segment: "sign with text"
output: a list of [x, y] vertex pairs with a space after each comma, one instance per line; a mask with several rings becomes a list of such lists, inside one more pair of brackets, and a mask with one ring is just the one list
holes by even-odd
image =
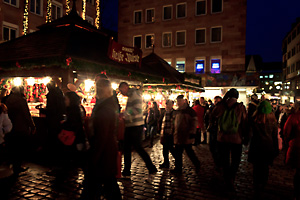
[[129, 64], [138, 63], [140, 68], [141, 66], [142, 56], [142, 52], [140, 49], [132, 47], [125, 46], [118, 43], [111, 39], [108, 51], [108, 54], [109, 58], [117, 62], [124, 64]]

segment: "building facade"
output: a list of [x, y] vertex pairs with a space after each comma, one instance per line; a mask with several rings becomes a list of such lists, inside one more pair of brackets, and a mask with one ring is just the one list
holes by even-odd
[[300, 18], [297, 18], [296, 22], [293, 24], [291, 29], [284, 39], [283, 41], [282, 48], [283, 56], [282, 60], [283, 64], [283, 75], [284, 83], [283, 87], [284, 91], [284, 95], [292, 97], [290, 100], [292, 101], [296, 98], [300, 97], [300, 91], [299, 93], [300, 87]]
[[166, 0], [162, 1], [140, 0], [123, 0], [119, 2], [119, 14], [118, 37], [120, 43], [130, 46], [136, 46], [142, 49], [144, 57], [153, 51], [168, 62], [172, 66], [181, 72], [193, 73], [201, 75], [202, 79], [202, 85], [205, 86], [205, 74], [216, 74], [240, 72], [245, 72], [245, 50], [246, 28], [246, 0]]
[[[67, 14], [71, 11], [73, 2], [70, 0], [0, 0], [0, 42], [7, 41], [37, 30], [37, 27], [47, 22], [50, 22], [59, 18]], [[79, 15], [89, 22], [94, 25], [99, 25], [100, 14], [99, 5], [101, 0], [77, 0], [76, 3], [76, 7]]]

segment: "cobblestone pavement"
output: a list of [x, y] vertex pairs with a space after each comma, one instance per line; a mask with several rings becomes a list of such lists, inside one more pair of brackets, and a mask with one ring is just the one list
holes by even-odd
[[[182, 175], [173, 175], [167, 170], [160, 170], [156, 175], [149, 177], [145, 165], [140, 158], [134, 152], [132, 168], [132, 175], [131, 179], [119, 179], [118, 182], [124, 199], [214, 199], [253, 199], [252, 174], [252, 166], [246, 161], [247, 155], [243, 153], [242, 160], [236, 181], [236, 194], [234, 197], [226, 192], [222, 178], [220, 174], [215, 173], [212, 159], [207, 145], [198, 145], [200, 146], [194, 147], [195, 151], [201, 162], [201, 171], [197, 174], [194, 170], [192, 164], [188, 158], [184, 155], [184, 169]], [[21, 174], [17, 181], [3, 180], [9, 194], [8, 199], [76, 199], [80, 197], [84, 176], [81, 170], [69, 174], [69, 178], [63, 181], [57, 181], [55, 177], [47, 173], [50, 169], [33, 163], [28, 163], [29, 170]], [[278, 200], [285, 199], [292, 199], [292, 191], [293, 187], [292, 182], [294, 171], [283, 165], [283, 153], [281, 153], [270, 170], [270, 178], [262, 199]], [[155, 164], [158, 168], [162, 161], [162, 146], [157, 142], [152, 149], [146, 148]], [[174, 163], [174, 159], [173, 159], [171, 163]]]

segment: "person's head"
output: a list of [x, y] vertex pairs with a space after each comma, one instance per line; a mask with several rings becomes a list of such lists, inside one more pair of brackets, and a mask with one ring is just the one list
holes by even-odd
[[272, 111], [272, 105], [267, 101], [263, 101], [258, 105], [256, 113], [255, 120], [258, 123], [266, 123], [268, 121], [272, 123], [275, 123], [276, 121], [275, 115]]
[[99, 79], [96, 83], [96, 94], [99, 99], [105, 99], [111, 97], [113, 95], [113, 91], [111, 83], [108, 79]]
[[222, 97], [219, 96], [215, 96], [214, 99], [214, 104], [216, 104], [222, 101]]
[[208, 101], [209, 106], [210, 105], [212, 105], [212, 100], [210, 98]]
[[166, 103], [166, 109], [170, 110], [173, 109], [174, 102], [171, 100], [167, 100]]
[[184, 95], [179, 95], [176, 100], [177, 100], [177, 104], [179, 108], [179, 109], [183, 108], [186, 103], [185, 98], [184, 100]]
[[151, 106], [154, 110], [158, 110], [158, 106], [156, 101], [153, 101], [151, 105]]
[[256, 94], [252, 94], [254, 95], [251, 95], [250, 100], [251, 98], [251, 102], [253, 102], [257, 104], [259, 103], [259, 100], [257, 95]]
[[80, 104], [80, 97], [74, 92], [68, 92], [66, 93], [65, 94], [65, 103], [66, 107], [72, 107], [79, 106]]
[[129, 92], [129, 87], [128, 83], [124, 82], [121, 82], [119, 86], [119, 91], [120, 91], [122, 95], [127, 96], [128, 90]]
[[49, 81], [51, 82], [47, 83], [46, 87], [47, 87], [49, 91], [55, 88], [56, 87], [56, 83], [53, 81]]
[[204, 97], [200, 97], [200, 104], [204, 104], [205, 102], [205, 101]]
[[7, 114], [7, 108], [5, 104], [1, 103], [0, 104], [0, 114], [4, 113]]
[[8, 95], [8, 90], [5, 88], [4, 88], [1, 90], [0, 97], [4, 97]]
[[236, 90], [238, 89], [232, 88], [226, 93], [225, 97], [226, 96], [226, 94], [228, 99], [233, 98], [234, 98], [238, 99], [239, 97], [239, 92]]
[[200, 101], [198, 100], [196, 100], [194, 104], [196, 107], [196, 105], [200, 105]]
[[105, 74], [101, 73], [100, 73], [96, 75], [95, 78], [95, 83], [100, 79], [108, 79], [108, 78]]
[[14, 86], [11, 91], [12, 91], [13, 95], [14, 94], [24, 95], [25, 94], [25, 90], [23, 86]]

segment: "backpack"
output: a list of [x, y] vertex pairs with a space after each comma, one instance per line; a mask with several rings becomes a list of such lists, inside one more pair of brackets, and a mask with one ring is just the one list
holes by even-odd
[[222, 116], [219, 118], [218, 123], [218, 131], [223, 133], [224, 134], [235, 134], [238, 132], [239, 124], [237, 115], [235, 110], [235, 106], [239, 103], [237, 103], [230, 108], [226, 108]]

